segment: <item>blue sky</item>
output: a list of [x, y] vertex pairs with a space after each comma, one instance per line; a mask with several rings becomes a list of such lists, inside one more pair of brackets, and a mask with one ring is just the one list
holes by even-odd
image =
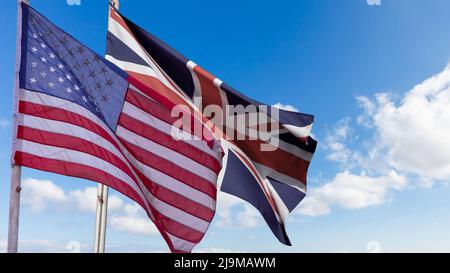
[[[445, 0], [346, 0], [256, 1], [153, 1], [121, 0], [121, 12], [248, 96], [270, 104], [281, 103], [315, 115], [314, 135], [319, 139], [319, 146], [309, 172], [309, 196], [289, 218], [287, 229], [294, 247], [280, 245], [254, 209], [227, 195], [220, 195], [218, 212], [206, 237], [196, 250], [203, 252], [226, 251], [261, 252], [417, 252], [421, 251], [450, 252], [450, 186], [450, 107], [450, 69], [447, 65], [450, 57], [450, 2]], [[24, 169], [22, 173], [24, 189], [22, 201], [20, 236], [20, 250], [45, 252], [79, 250], [90, 253], [92, 246], [95, 216], [92, 212], [95, 183]], [[0, 88], [3, 94], [0, 103], [0, 174], [4, 181], [0, 185], [0, 251], [4, 251], [7, 232], [10, 169], [8, 164], [11, 138], [12, 92], [15, 48], [16, 8], [15, 1], [4, 1], [0, 14], [0, 23], [3, 27], [0, 54]], [[97, 52], [105, 53], [107, 1], [81, 0], [81, 5], [68, 5], [65, 0], [32, 0], [32, 5], [55, 23]], [[107, 239], [107, 251], [168, 251], [164, 242], [139, 210], [123, 196], [112, 192]]]

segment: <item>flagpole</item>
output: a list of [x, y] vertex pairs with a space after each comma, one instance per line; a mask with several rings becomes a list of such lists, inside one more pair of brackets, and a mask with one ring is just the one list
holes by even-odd
[[22, 23], [22, 18], [21, 1], [29, 5], [29, 0], [18, 0], [17, 28], [16, 45], [16, 55], [15, 72], [14, 89], [13, 123], [14, 123], [13, 132], [12, 150], [11, 173], [9, 217], [8, 233], [7, 252], [10, 253], [18, 253], [18, 237], [19, 227], [20, 205], [21, 179], [21, 166], [16, 165], [14, 161], [14, 154], [16, 142], [17, 124], [18, 100], [19, 78], [21, 52], [20, 51], [21, 45]]
[[[97, 191], [97, 197], [96, 220], [95, 232], [94, 245], [94, 253], [104, 253], [105, 251], [106, 228], [107, 220], [108, 195], [109, 190], [107, 186], [99, 184]], [[116, 9], [119, 9], [119, 0], [111, 0]]]
[[7, 253], [18, 253], [18, 237], [19, 225], [20, 203], [21, 181], [21, 167], [16, 165], [12, 165], [12, 166], [10, 193], [9, 222], [8, 233]]
[[97, 191], [97, 197], [96, 220], [95, 232], [94, 245], [94, 253], [104, 253], [105, 249], [106, 226], [107, 218], [108, 194], [108, 187], [99, 183]]

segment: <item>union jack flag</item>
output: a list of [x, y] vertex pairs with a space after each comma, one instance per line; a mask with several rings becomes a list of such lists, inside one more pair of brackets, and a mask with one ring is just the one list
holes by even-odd
[[172, 137], [172, 127], [177, 120], [170, 115], [175, 104], [97, 54], [57, 27], [28, 5], [22, 2], [19, 11], [22, 15], [20, 33], [21, 44], [19, 51], [20, 70], [19, 75], [19, 87], [15, 95], [15, 134], [13, 142], [13, 164], [55, 173], [92, 180], [113, 188], [135, 201], [143, 207], [162, 235], [172, 252], [189, 252], [201, 241], [214, 215], [216, 204], [216, 184], [221, 165], [223, 153], [219, 143], [211, 137], [206, 138], [204, 133], [199, 135], [192, 131], [178, 132], [190, 136], [177, 140]]
[[[268, 116], [268, 124], [278, 124], [278, 145], [274, 147], [263, 138], [249, 139], [236, 139], [237, 135], [247, 134], [234, 128], [230, 133], [223, 119], [215, 123], [212, 129], [216, 134], [222, 127], [221, 142], [228, 154], [227, 164], [222, 183], [221, 190], [239, 197], [255, 206], [261, 213], [274, 234], [283, 244], [291, 245], [285, 230], [286, 217], [304, 198], [306, 191], [307, 171], [316, 148], [317, 142], [310, 136], [311, 128], [315, 117], [311, 115], [282, 110], [262, 104], [243, 95], [184, 56], [153, 35], [144, 30], [111, 7], [107, 38], [107, 54], [106, 58], [155, 91], [177, 104], [185, 105], [195, 111], [200, 111], [208, 106], [216, 105], [222, 108], [224, 113], [227, 106], [266, 106], [264, 111], [257, 111]], [[252, 129], [264, 134], [260, 127], [250, 124], [245, 130]], [[264, 151], [260, 148], [264, 143], [271, 148]], [[195, 103], [196, 98], [201, 98], [201, 104]]]

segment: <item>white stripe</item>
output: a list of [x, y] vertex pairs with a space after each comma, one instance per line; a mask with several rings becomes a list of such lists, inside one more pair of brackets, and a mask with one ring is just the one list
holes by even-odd
[[117, 136], [151, 153], [155, 154], [172, 162], [180, 167], [185, 169], [196, 174], [201, 177], [209, 181], [215, 185], [217, 177], [216, 173], [211, 170], [188, 157], [185, 156], [165, 147], [134, 133], [119, 125], [116, 130]]
[[[207, 141], [205, 141], [196, 136], [196, 135], [186, 131], [179, 130], [168, 123], [153, 116], [147, 112], [137, 107], [132, 104], [125, 101], [124, 107], [126, 104], [127, 110], [133, 111], [135, 116], [140, 116], [149, 118], [157, 122], [161, 122], [158, 126], [154, 127], [154, 128], [172, 136], [173, 136], [173, 130], [175, 129], [177, 138], [179, 137], [178, 141], [182, 141], [204, 152], [209, 154], [215, 158], [220, 162], [222, 152], [221, 151], [219, 142], [214, 142], [215, 147], [211, 148], [208, 146]], [[129, 88], [150, 100], [151, 100], [159, 104], [162, 104], [160, 103], [130, 84]], [[214, 136], [208, 127], [205, 126], [202, 133], [213, 139]], [[193, 116], [197, 122], [196, 124], [204, 124], [194, 113]], [[165, 127], [167, 130], [160, 130], [161, 127]], [[152, 124], [146, 124], [153, 127]], [[170, 134], [168, 129], [166, 128], [170, 128]], [[145, 123], [142, 119], [141, 121]], [[125, 111], [123, 108], [123, 112]]]
[[278, 211], [278, 215], [279, 215], [281, 219], [281, 223], [285, 223], [286, 220], [289, 214], [289, 211], [286, 205], [283, 201], [278, 194], [278, 193], [274, 188], [273, 186], [267, 178], [266, 176], [264, 180], [264, 181], [270, 192]]
[[164, 202], [157, 198], [153, 195], [145, 188], [146, 196], [153, 208], [166, 217], [189, 228], [190, 228], [202, 233], [205, 233], [210, 223], [204, 220], [184, 211]]
[[221, 95], [222, 105], [223, 109], [226, 109], [226, 106], [229, 105], [229, 104], [226, 92], [221, 89], [223, 88], [219, 87], [218, 86], [220, 97]]
[[[224, 149], [228, 149], [228, 153], [231, 151], [239, 154], [246, 158], [253, 166], [256, 170], [257, 173], [254, 173], [244, 161], [241, 161], [242, 163], [257, 180], [260, 181], [259, 186], [264, 190], [268, 192], [275, 204], [274, 204], [276, 208], [273, 207], [266, 196], [266, 198], [275, 215], [277, 219], [280, 223], [285, 223], [286, 218], [289, 214], [289, 210], [282, 200], [265, 175], [259, 172], [259, 171], [256, 167], [254, 162], [247, 157], [239, 148], [232, 143], [228, 141], [223, 141], [222, 139], [221, 143]], [[258, 175], [263, 179], [258, 179], [257, 176]]]
[[19, 114], [19, 124], [24, 126], [53, 133], [55, 133], [79, 138], [80, 139], [88, 141], [101, 147], [107, 150], [117, 156], [124, 164], [128, 165], [126, 159], [116, 147], [109, 141], [105, 139], [101, 136], [91, 131], [79, 126], [64, 122], [42, 118], [29, 115]]
[[[171, 136], [172, 132], [172, 125], [169, 124], [153, 116], [130, 103], [125, 102], [123, 112], [131, 117], [144, 123], [158, 130], [167, 135]], [[216, 159], [220, 158], [219, 153], [217, 153], [208, 146], [205, 141], [201, 140], [196, 136], [184, 131], [179, 131], [179, 139], [184, 142], [210, 155]]]
[[271, 177], [277, 180], [290, 186], [295, 188], [303, 193], [306, 193], [306, 184], [292, 177], [285, 175], [274, 170], [264, 165], [254, 162], [253, 163], [256, 168], [262, 175]]
[[138, 64], [130, 62], [124, 61], [119, 60], [110, 55], [106, 55], [105, 58], [119, 67], [124, 70], [141, 74], [154, 77], [157, 78], [157, 77], [153, 70], [148, 66]]
[[[198, 231], [204, 233], [208, 227], [209, 223], [197, 217], [186, 212], [180, 210], [160, 200], [151, 193], [142, 183], [143, 182], [139, 180], [141, 188], [143, 192], [146, 199], [143, 200], [150, 202], [151, 206], [164, 216], [176, 222], [180, 223]], [[123, 150], [124, 154], [133, 164], [133, 166], [137, 166], [137, 160], [124, 148]], [[165, 208], [165, 210], [160, 210], [161, 207]], [[152, 216], [152, 220], [155, 220], [150, 210]], [[181, 218], [177, 218], [180, 214]], [[190, 223], [193, 226], [189, 226]], [[199, 223], [194, 222], [198, 221]], [[173, 209], [174, 211], [170, 210]]]
[[151, 202], [155, 209], [159, 211], [162, 214], [171, 219], [188, 227], [196, 230], [202, 233], [205, 233], [210, 223], [206, 221], [186, 212], [182, 210], [172, 206], [162, 201], [155, 197]]
[[283, 128], [284, 126], [290, 132], [294, 135], [298, 137], [307, 137], [310, 135], [312, 127], [312, 124], [309, 125], [304, 127], [301, 127], [288, 124], [283, 124]]
[[[276, 130], [276, 126], [280, 127], [284, 126], [274, 119], [270, 117], [266, 114], [255, 118], [250, 118], [250, 113], [246, 112], [235, 116], [236, 120], [247, 120], [248, 122], [247, 128], [242, 128], [245, 130], [238, 130], [241, 128], [229, 128], [242, 136], [249, 137], [250, 135], [250, 131], [262, 141], [264, 141], [266, 145], [269, 145], [274, 148], [271, 151], [279, 149], [292, 154], [306, 161], [310, 162], [313, 158], [313, 154], [309, 152], [304, 150], [299, 147], [284, 141], [279, 138], [280, 134], [285, 133], [288, 131], [290, 132], [287, 128]], [[268, 123], [272, 124], [271, 130], [267, 132], [268, 131], [261, 130], [262, 128], [261, 120]], [[258, 115], [263, 115], [261, 111]], [[298, 132], [300, 127], [296, 127]], [[256, 115], [252, 112], [251, 115]]]
[[167, 232], [166, 232], [175, 249], [180, 250], [186, 252], [190, 252], [196, 245], [196, 244], [182, 239]]
[[[243, 161], [241, 161], [242, 163], [248, 170], [258, 182], [258, 185], [262, 188], [263, 192], [267, 199], [268, 199], [266, 192], [270, 195], [272, 194], [271, 190], [267, 187], [268, 182], [266, 178], [257, 170], [253, 163], [243, 151], [233, 143], [227, 140], [223, 139], [221, 139], [221, 144], [224, 150], [228, 148], [228, 153], [232, 152], [236, 154], [238, 154], [246, 159], [252, 167], [256, 169], [255, 170], [254, 172], [247, 163]], [[270, 202], [269, 203], [278, 221], [281, 222], [283, 221], [283, 216], [278, 213], [277, 208], [274, 208]], [[277, 204], [273, 205], [277, 206]], [[228, 166], [224, 167], [227, 168]]]
[[106, 125], [103, 121], [94, 114], [85, 108], [75, 103], [62, 99], [53, 96], [47, 95], [39, 92], [29, 91], [21, 88], [20, 93], [20, 100], [37, 104], [58, 108], [64, 110], [78, 114], [86, 118], [95, 123], [105, 130], [109, 135], [115, 139], [117, 139], [112, 132]]
[[18, 151], [20, 151], [48, 159], [52, 159], [84, 165], [98, 169], [107, 173], [122, 181], [135, 190], [137, 194], [139, 194], [143, 201], [145, 200], [144, 196], [131, 177], [115, 166], [110, 163], [92, 155], [77, 151], [58, 147], [41, 144], [21, 139], [18, 142]]
[[179, 194], [192, 201], [209, 208], [214, 211], [216, 203], [215, 200], [208, 195], [202, 192], [187, 185], [180, 181], [141, 162], [135, 159], [134, 158], [133, 162], [146, 177], [152, 178], [152, 181], [159, 185]]
[[[51, 96], [41, 93], [22, 89], [20, 92], [20, 100], [23, 101], [47, 106], [56, 108], [77, 114], [81, 115], [105, 130], [106, 133], [113, 139], [114, 143], [118, 145], [120, 149], [120, 151], [112, 145], [116, 152], [113, 152], [118, 156], [122, 150], [123, 152], [125, 149], [118, 139], [116, 135], [112, 133], [110, 129], [106, 125], [106, 124], [95, 115], [83, 107], [75, 103], [62, 99]], [[131, 171], [133, 171], [129, 163], [124, 159], [123, 155], [119, 156], [127, 165]], [[138, 179], [137, 175], [134, 174], [136, 179]], [[81, 128], [75, 125], [69, 124], [76, 127]], [[87, 131], [91, 132], [90, 130], [84, 129]], [[56, 127], [52, 130], [57, 130]], [[92, 132], [92, 135], [97, 133]], [[102, 136], [101, 139], [105, 140]], [[103, 147], [107, 148], [104, 144]], [[51, 122], [57, 122], [56, 120]], [[35, 127], [38, 129], [40, 127]]]
[[279, 148], [284, 151], [292, 154], [304, 160], [309, 162], [312, 160], [313, 156], [313, 154], [309, 152], [304, 150], [299, 147], [284, 141], [280, 139], [277, 140], [279, 141], [278, 146]]
[[213, 85], [214, 84], [216, 88], [220, 88], [223, 82], [223, 81], [217, 78], [216, 77], [213, 81]]
[[146, 94], [144, 93], [140, 90], [134, 86], [130, 84], [129, 87], [129, 88], [143, 96], [150, 100], [151, 100], [159, 104], [161, 104]]
[[213, 83], [218, 90], [221, 98], [222, 104], [223, 109], [226, 109], [226, 106], [229, 105], [227, 96], [225, 92], [225, 91], [222, 90], [221, 86], [223, 82], [223, 81], [217, 78], [215, 78], [213, 82]]
[[215, 200], [208, 195], [166, 174], [143, 163], [135, 158], [133, 155], [129, 154], [127, 157], [139, 170], [142, 173], [147, 177], [153, 182], [161, 186], [179, 194], [184, 197], [190, 200], [199, 204], [207, 207], [213, 210], [215, 209]]
[[[190, 72], [193, 80], [194, 85], [194, 89], [193, 98], [195, 100], [201, 99], [202, 97], [202, 92], [200, 83], [197, 75], [194, 69], [197, 65], [193, 61], [189, 60], [186, 65], [186, 66]], [[199, 102], [199, 105], [196, 105], [197, 109], [201, 109], [202, 106]]]
[[[271, 206], [272, 209], [279, 222], [284, 223], [289, 215], [289, 211], [287, 207], [278, 194], [271, 184], [266, 175], [267, 169], [260, 167], [261, 165], [258, 164], [249, 159], [240, 149], [231, 142], [222, 140], [221, 143], [225, 150], [226, 149], [228, 154], [231, 149], [233, 153], [238, 153], [247, 159], [253, 166], [256, 170], [257, 174], [254, 173], [245, 162], [241, 161], [243, 165], [247, 168], [260, 183], [257, 183], [263, 188], [267, 190], [274, 201], [276, 208], [276, 210]], [[258, 175], [262, 178], [262, 181], [255, 176]]]

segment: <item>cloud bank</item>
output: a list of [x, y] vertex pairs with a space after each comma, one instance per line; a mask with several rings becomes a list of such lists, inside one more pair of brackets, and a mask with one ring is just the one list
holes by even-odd
[[[326, 159], [339, 163], [341, 170], [333, 178], [321, 185], [310, 189], [308, 195], [296, 211], [299, 214], [311, 216], [327, 215], [333, 206], [348, 209], [357, 209], [385, 204], [391, 200], [393, 193], [415, 185], [431, 187], [436, 181], [450, 181], [450, 106], [450, 67], [446, 67], [443, 71], [416, 85], [402, 96], [400, 100], [395, 100], [390, 93], [382, 92], [370, 97], [361, 96], [356, 98], [358, 106], [362, 109], [362, 113], [355, 119], [357, 124], [370, 133], [371, 137], [360, 139], [354, 135], [356, 130], [351, 127], [351, 118], [345, 118], [338, 122], [325, 139], [324, 144], [327, 154]], [[349, 143], [359, 140], [359, 148], [350, 148]]]

